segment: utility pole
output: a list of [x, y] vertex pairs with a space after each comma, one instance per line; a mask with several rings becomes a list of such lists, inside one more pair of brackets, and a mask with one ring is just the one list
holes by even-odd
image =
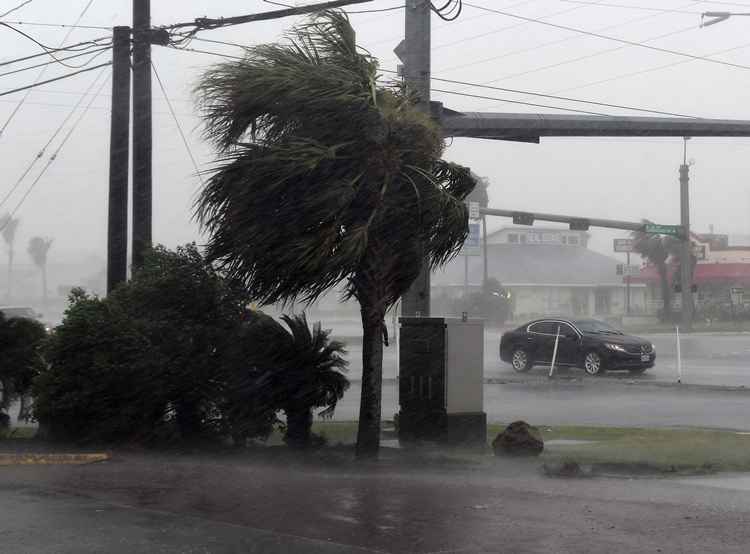
[[110, 154], [108, 214], [107, 294], [111, 293], [116, 286], [127, 280], [127, 255], [128, 233], [127, 235], [130, 123], [130, 98], [131, 76], [130, 60], [131, 28], [126, 26], [118, 26], [113, 29], [113, 67]]
[[[407, 85], [418, 97], [417, 108], [426, 113], [430, 113], [431, 37], [431, 0], [405, 0], [405, 39], [396, 50], [397, 55], [404, 61], [404, 67], [403, 74]], [[423, 258], [420, 274], [402, 300], [402, 316], [422, 316], [426, 317], [430, 315], [430, 289], [431, 283], [429, 261]]]
[[682, 323], [684, 329], [687, 333], [692, 330], [693, 318], [692, 273], [692, 246], [690, 234], [689, 176], [689, 167], [686, 154], [687, 141], [690, 137], [684, 137], [684, 146], [683, 164], [679, 168], [681, 223], [683, 231], [680, 268], [681, 272]]
[[625, 278], [626, 282], [626, 307], [625, 309], [627, 317], [631, 315], [631, 278], [630, 273], [631, 257], [631, 253], [629, 250], [626, 254], [626, 263], [628, 270], [628, 272]]
[[150, 0], [133, 0], [133, 209], [132, 248], [133, 268], [142, 267], [145, 251], [152, 246], [152, 93], [151, 70], [151, 49]]

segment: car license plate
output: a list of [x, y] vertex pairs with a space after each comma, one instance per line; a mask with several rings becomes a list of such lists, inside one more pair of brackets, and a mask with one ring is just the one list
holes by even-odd
[[641, 360], [642, 362], [646, 362], [650, 361], [650, 357], [648, 354], [645, 354], [641, 355]]

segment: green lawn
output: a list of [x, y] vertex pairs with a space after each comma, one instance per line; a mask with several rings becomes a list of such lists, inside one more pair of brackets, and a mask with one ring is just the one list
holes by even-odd
[[[612, 464], [626, 466], [642, 466], [657, 471], [750, 471], [750, 434], [743, 434], [731, 431], [696, 429], [660, 429], [578, 426], [547, 426], [539, 425], [544, 441], [559, 439], [593, 441], [587, 444], [565, 445], [547, 445], [539, 460], [543, 462], [574, 461], [580, 464]], [[353, 444], [356, 438], [356, 422], [317, 422], [314, 427], [315, 432], [324, 435], [330, 444]], [[504, 425], [495, 424], [488, 426], [488, 444], [504, 429]], [[448, 449], [452, 455], [462, 455], [458, 450]]]

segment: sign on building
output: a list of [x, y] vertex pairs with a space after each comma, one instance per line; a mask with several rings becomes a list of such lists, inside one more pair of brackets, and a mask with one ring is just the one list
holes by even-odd
[[694, 244], [692, 248], [693, 248], [693, 253], [694, 257], [698, 260], [705, 260], [707, 256], [706, 255], [706, 245], [698, 245]]
[[614, 248], [614, 252], [621, 252], [626, 253], [634, 251], [634, 240], [630, 238], [623, 239], [614, 239], [613, 244]]
[[637, 265], [617, 264], [616, 271], [617, 276], [636, 276], [640, 274], [640, 267]]
[[469, 230], [469, 234], [460, 253], [465, 256], [476, 256], [481, 255], [481, 223], [472, 223], [470, 222], [468, 226]]

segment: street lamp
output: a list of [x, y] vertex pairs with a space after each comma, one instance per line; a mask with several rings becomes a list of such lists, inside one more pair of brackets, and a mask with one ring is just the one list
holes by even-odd
[[[728, 19], [733, 16], [750, 16], [750, 12], [746, 13], [722, 12], [711, 11], [709, 12], [704, 12], [701, 17], [701, 23], [700, 27], [705, 27], [719, 23]], [[711, 18], [707, 22], [705, 19], [706, 17]]]

